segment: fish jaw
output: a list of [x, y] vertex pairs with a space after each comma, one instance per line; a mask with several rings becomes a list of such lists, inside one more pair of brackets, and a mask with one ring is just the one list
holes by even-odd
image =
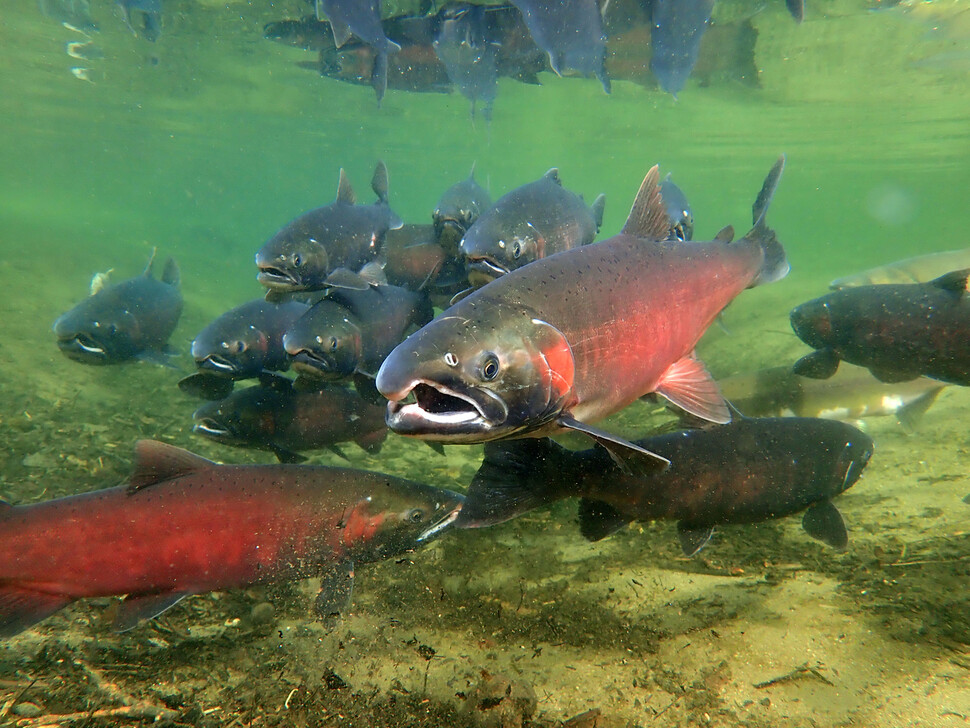
[[57, 344], [61, 352], [70, 359], [83, 363], [92, 364], [109, 364], [109, 356], [107, 350], [92, 339], [82, 334], [76, 334], [70, 337], [58, 338]]
[[471, 285], [475, 287], [480, 287], [508, 273], [509, 269], [501, 265], [492, 259], [484, 257], [470, 257], [466, 259], [466, 267], [467, 277]]
[[475, 443], [520, 436], [549, 426], [571, 403], [574, 368], [572, 352], [563, 335], [554, 326], [533, 317], [519, 307], [501, 305], [474, 294], [450, 309], [455, 314], [446, 314], [428, 324], [396, 347], [381, 365], [375, 386], [389, 401], [385, 422], [393, 432], [432, 441], [463, 443]]

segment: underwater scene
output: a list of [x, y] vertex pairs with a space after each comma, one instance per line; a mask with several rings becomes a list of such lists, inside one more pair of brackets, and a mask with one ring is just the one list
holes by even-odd
[[0, 724], [15, 726], [427, 726], [507, 728], [962, 726], [970, 725], [970, 212], [970, 4], [965, 0], [399, 0], [29, 0], [5, 4], [0, 25], [0, 311]]

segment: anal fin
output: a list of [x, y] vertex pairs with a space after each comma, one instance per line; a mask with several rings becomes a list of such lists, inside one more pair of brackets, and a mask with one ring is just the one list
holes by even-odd
[[125, 597], [120, 604], [112, 625], [113, 630], [120, 633], [133, 629], [142, 621], [155, 618], [187, 596], [188, 592], [170, 592]]

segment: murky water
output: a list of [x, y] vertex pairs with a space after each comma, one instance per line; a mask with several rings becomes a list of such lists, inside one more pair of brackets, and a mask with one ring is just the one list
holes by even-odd
[[[392, 206], [407, 222], [428, 222], [438, 195], [472, 168], [496, 197], [556, 166], [569, 189], [608, 196], [602, 238], [620, 230], [642, 176], [654, 162], [673, 174], [693, 203], [697, 239], [709, 239], [725, 224], [744, 230], [763, 177], [780, 152], [789, 160], [769, 216], [793, 263], [787, 280], [743, 294], [701, 343], [699, 353], [717, 377], [791, 363], [807, 351], [787, 325], [790, 307], [824, 292], [831, 278], [912, 255], [967, 247], [970, 174], [970, 6], [962, 0], [919, 3], [809, 2], [804, 23], [795, 25], [781, 3], [722, 2], [714, 20], [753, 25], [758, 86], [717, 78], [704, 86], [693, 79], [677, 97], [619, 79], [607, 97], [596, 80], [541, 75], [541, 87], [501, 79], [492, 123], [472, 122], [463, 96], [389, 91], [380, 110], [369, 87], [340, 84], [297, 66], [315, 55], [262, 39], [263, 23], [305, 13], [301, 3], [165, 1], [163, 34], [156, 44], [131, 36], [112, 2], [90, 5], [101, 30], [90, 37], [104, 57], [70, 58], [65, 44], [89, 40], [24, 2], [4, 8], [0, 31], [0, 266], [4, 288], [0, 345], [0, 494], [17, 503], [116, 485], [129, 473], [134, 441], [157, 438], [226, 462], [270, 462], [270, 455], [223, 448], [191, 435], [192, 402], [174, 386], [183, 372], [143, 364], [106, 368], [80, 366], [58, 354], [49, 326], [58, 315], [86, 295], [92, 274], [113, 268], [123, 278], [141, 271], [153, 247], [179, 260], [186, 306], [172, 344], [182, 352], [205, 323], [233, 305], [260, 295], [252, 255], [274, 231], [300, 212], [333, 200], [342, 166], [364, 200], [375, 161], [387, 162]], [[305, 585], [194, 596], [155, 622], [118, 637], [102, 616], [107, 600], [80, 602], [1, 646], [0, 713], [27, 726], [59, 722], [56, 716], [98, 711], [88, 724], [155, 715], [192, 725], [521, 725], [554, 725], [592, 709], [585, 725], [958, 726], [970, 721], [970, 522], [966, 390], [950, 386], [911, 435], [887, 417], [867, 422], [877, 451], [861, 482], [837, 501], [850, 530], [850, 548], [841, 554], [806, 537], [797, 518], [723, 531], [695, 559], [682, 558], [671, 523], [643, 524], [591, 545], [580, 538], [569, 502], [492, 529], [451, 534], [405, 559], [360, 569], [352, 613], [330, 632], [310, 616], [311, 590]], [[462, 490], [479, 466], [481, 447], [451, 447], [443, 458], [419, 444], [392, 437], [376, 457], [347, 446], [352, 465]], [[641, 434], [647, 407], [638, 404], [615, 424], [630, 436]], [[340, 464], [328, 453], [313, 462]]]

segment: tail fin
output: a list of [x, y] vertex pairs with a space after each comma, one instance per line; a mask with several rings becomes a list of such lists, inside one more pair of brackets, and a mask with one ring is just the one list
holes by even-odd
[[456, 522], [458, 528], [474, 528], [498, 524], [539, 507], [579, 493], [578, 474], [576, 465], [580, 455], [569, 451], [547, 438], [526, 438], [512, 441], [486, 443], [483, 462], [472, 482], [466, 495], [466, 500]]
[[767, 226], [766, 217], [767, 211], [781, 177], [785, 162], [785, 156], [781, 155], [767, 176], [752, 208], [754, 227], [746, 234], [745, 239], [757, 242], [765, 253], [761, 270], [751, 285], [752, 287], [777, 281], [785, 277], [790, 269], [785, 252], [774, 231]]

